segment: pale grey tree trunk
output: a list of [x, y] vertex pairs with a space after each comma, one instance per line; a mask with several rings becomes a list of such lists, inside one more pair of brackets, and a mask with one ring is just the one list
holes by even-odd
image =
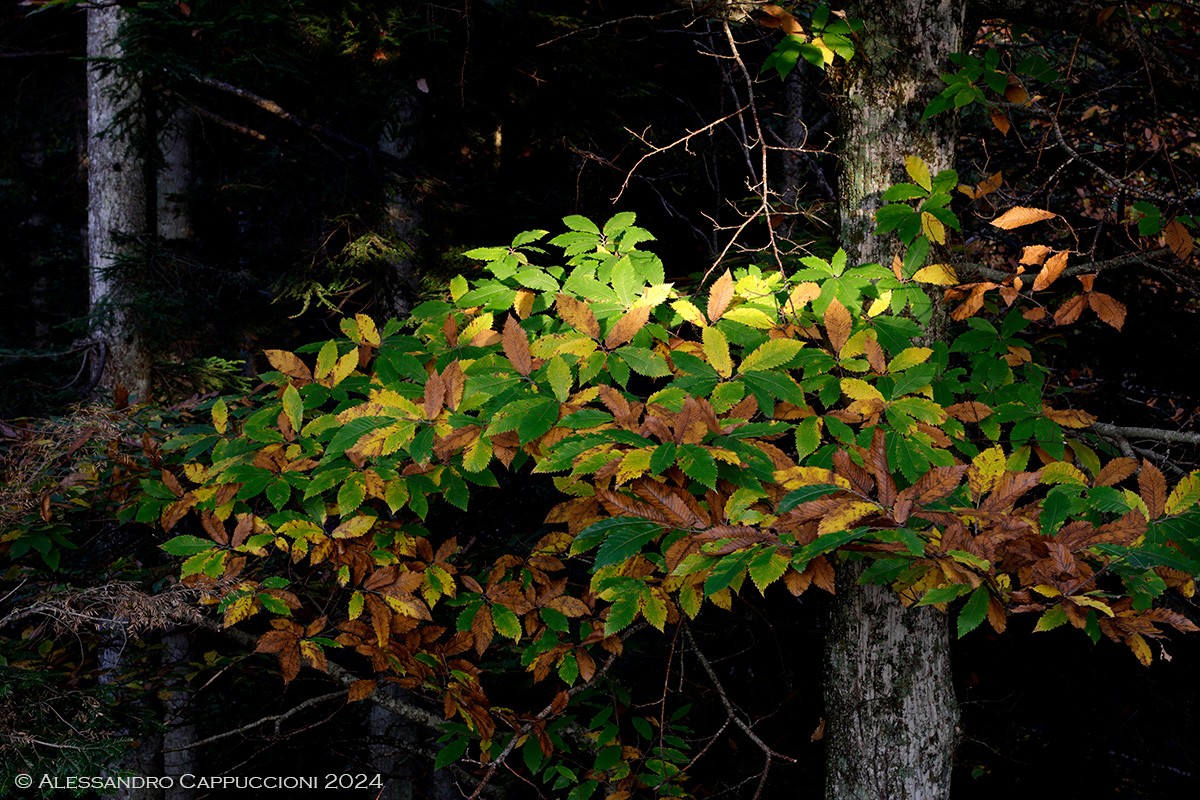
[[[97, 657], [99, 675], [98, 680], [101, 685], [112, 687], [114, 696], [121, 693], [120, 687], [128, 678], [129, 659], [127, 649], [133, 645], [127, 634], [125, 622], [117, 620], [107, 626], [101, 633], [102, 638]], [[148, 732], [140, 734], [126, 732], [132, 742], [113, 769], [112, 774], [130, 773], [137, 775], [154, 777], [162, 775], [161, 748], [161, 736], [156, 733]], [[161, 800], [163, 791], [156, 789], [125, 787], [103, 795], [104, 800]]]
[[88, 213], [87, 246], [89, 266], [89, 300], [94, 322], [93, 335], [106, 346], [102, 375], [97, 376], [100, 385], [110, 390], [122, 384], [133, 398], [145, 398], [149, 392], [150, 358], [134, 330], [126, 304], [129, 297], [111, 269], [122, 249], [122, 237], [137, 236], [146, 230], [146, 191], [143, 159], [138, 154], [140, 99], [134, 85], [103, 62], [122, 55], [116, 38], [124, 12], [115, 5], [99, 5], [87, 9], [88, 184]]
[[[175, 778], [186, 773], [197, 774], [197, 755], [192, 745], [197, 739], [196, 717], [193, 693], [186, 677], [192, 657], [191, 638], [184, 632], [176, 628], [162, 635], [162, 665], [166, 677], [163, 697], [164, 731], [162, 738], [163, 774]], [[157, 175], [155, 225], [157, 235], [166, 240], [187, 240], [193, 237], [192, 216], [188, 199], [192, 188], [193, 172], [192, 152], [193, 116], [184, 110], [177, 110], [166, 120], [158, 141], [162, 150], [162, 163]], [[197, 791], [180, 786], [177, 779], [171, 788], [164, 790], [165, 800], [194, 800]]]
[[165, 240], [184, 240], [193, 238], [193, 224], [189, 200], [193, 179], [193, 150], [194, 116], [186, 110], [178, 109], [165, 121], [159, 138], [163, 161], [157, 176], [156, 215], [157, 234]]
[[[945, 616], [931, 608], [905, 609], [889, 588], [855, 585], [861, 568], [850, 564], [840, 568], [827, 642], [825, 688], [828, 750], [826, 796], [829, 800], [936, 800], [948, 797], [959, 714], [951, 681], [948, 626]], [[937, 77], [947, 69], [949, 53], [960, 50], [965, 11], [963, 0], [890, 0], [886, 3], [858, 0], [847, 9], [848, 16], [864, 20], [858, 56], [836, 76], [835, 105], [839, 126], [842, 171], [839, 180], [841, 240], [851, 263], [889, 263], [902, 245], [892, 236], [876, 237], [873, 217], [886, 187], [903, 179], [904, 156], [920, 155], [933, 173], [952, 165], [957, 138], [952, 113], [922, 123], [920, 117], [929, 99], [943, 87]]]
[[178, 776], [188, 773], [198, 774], [197, 754], [193, 746], [197, 738], [196, 718], [193, 694], [186, 675], [192, 652], [191, 639], [186, 633], [177, 630], [163, 635], [163, 665], [167, 676], [163, 702], [165, 731], [162, 735], [162, 774], [176, 779], [172, 787], [164, 790], [164, 800], [194, 800], [196, 791], [179, 785]]
[[[368, 712], [367, 722], [371, 770], [384, 776], [385, 785], [377, 800], [414, 800], [411, 757], [405, 745], [414, 745], [416, 738], [416, 730], [410, 721], [402, 719], [381, 705], [372, 704]], [[402, 701], [404, 691], [394, 684], [387, 684], [379, 687], [377, 691], [397, 701]]]
[[[417, 258], [423, 236], [420, 211], [414, 192], [397, 178], [392, 179], [385, 203], [386, 223], [393, 242], [398, 246], [398, 255], [392, 259], [393, 274], [391, 280], [389, 313], [397, 317], [405, 317], [415, 304], [420, 280]], [[410, 91], [403, 91], [394, 101], [392, 118], [379, 144], [380, 150], [400, 162], [408, 158], [413, 148], [413, 136], [419, 113], [418, 98]]]

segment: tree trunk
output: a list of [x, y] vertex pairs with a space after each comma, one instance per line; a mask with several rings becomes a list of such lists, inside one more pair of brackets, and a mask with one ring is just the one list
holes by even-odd
[[[111, 687], [114, 701], [121, 692], [121, 685], [126, 682], [130, 660], [127, 648], [134, 646], [128, 636], [125, 621], [115, 621], [102, 631], [102, 640], [97, 656], [99, 676], [98, 681], [101, 685]], [[127, 771], [135, 775], [148, 776], [158, 776], [162, 774], [162, 765], [159, 759], [161, 751], [161, 735], [146, 732], [132, 740], [131, 745], [114, 765], [114, 774]], [[161, 800], [162, 789], [125, 787], [100, 796], [106, 800]]]
[[197, 791], [179, 785], [179, 775], [197, 772], [197, 755], [193, 745], [197, 739], [195, 719], [194, 699], [186, 674], [191, 657], [191, 641], [187, 634], [179, 631], [172, 631], [163, 636], [163, 666], [167, 676], [163, 703], [165, 730], [162, 736], [162, 755], [163, 775], [175, 778], [174, 785], [164, 791], [165, 800], [194, 800]]
[[157, 176], [156, 211], [156, 227], [158, 236], [167, 240], [184, 240], [193, 238], [193, 227], [189, 198], [192, 189], [193, 171], [192, 142], [195, 118], [188, 112], [179, 108], [166, 120], [159, 138], [163, 161]]
[[[411, 757], [404, 744], [413, 745], [416, 741], [416, 729], [412, 722], [402, 719], [381, 705], [373, 704], [368, 712], [367, 722], [371, 771], [383, 776], [385, 784], [376, 800], [414, 800]], [[405, 692], [394, 684], [386, 684], [376, 690], [392, 699], [401, 701]]]
[[[949, 797], [958, 715], [951, 682], [948, 627], [945, 616], [930, 608], [905, 609], [890, 589], [855, 584], [862, 565], [849, 564], [840, 569], [827, 643], [825, 691], [828, 751], [826, 797], [830, 800], [930, 800]], [[876, 237], [874, 218], [884, 189], [903, 178], [904, 157], [914, 154], [924, 159], [933, 173], [952, 166], [956, 140], [953, 114], [942, 115], [927, 123], [919, 120], [928, 100], [942, 88], [937, 76], [947, 69], [949, 53], [960, 50], [965, 8], [962, 0], [892, 0], [886, 4], [859, 0], [846, 11], [850, 17], [864, 20], [859, 53], [840, 73], [835, 104], [840, 129], [842, 173], [839, 180], [841, 241], [851, 263], [890, 263], [902, 246], [894, 237]]]
[[96, 5], [87, 10], [88, 180], [88, 224], [89, 296], [94, 336], [105, 345], [106, 355], [98, 382], [109, 391], [122, 384], [133, 398], [146, 398], [149, 389], [150, 359], [131, 323], [128, 293], [113, 268], [124, 248], [123, 238], [144, 234], [146, 222], [146, 191], [143, 161], [137, 153], [137, 135], [142, 127], [139, 96], [135, 88], [105, 61], [120, 57], [121, 51], [116, 38], [124, 12], [117, 5]]
[[[402, 184], [398, 177], [392, 180], [385, 203], [386, 224], [399, 253], [392, 261], [393, 274], [389, 290], [391, 315], [405, 318], [414, 305], [419, 287], [419, 275], [416, 258], [423, 235], [420, 224], [420, 215], [416, 199], [410, 188]], [[405, 91], [395, 100], [393, 118], [380, 141], [379, 149], [399, 160], [406, 160], [414, 147], [412, 137], [419, 111], [417, 98], [409, 91]]]

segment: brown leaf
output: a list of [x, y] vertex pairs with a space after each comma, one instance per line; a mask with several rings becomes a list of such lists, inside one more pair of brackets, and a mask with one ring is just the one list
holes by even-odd
[[997, 284], [988, 282], [974, 284], [968, 297], [951, 314], [951, 318], [957, 321], [962, 321], [972, 316], [982, 308], [986, 292], [990, 289], [996, 288]]
[[457, 358], [444, 368], [441, 376], [446, 385], [445, 403], [450, 410], [455, 410], [461, 402], [465, 386], [465, 377]]
[[901, 497], [910, 498], [923, 505], [940, 500], [952, 493], [959, 484], [967, 469], [967, 465], [957, 465], [946, 467], [933, 467], [914, 484], [902, 493]]
[[1047, 259], [1035, 279], [1033, 286], [1033, 291], [1041, 291], [1048, 287], [1059, 277], [1066, 266], [1069, 255], [1068, 251], [1060, 251]]
[[720, 319], [732, 300], [734, 289], [734, 283], [730, 271], [726, 270], [711, 288], [707, 308], [707, 316], [710, 322], [715, 322]]
[[1018, 206], [1010, 209], [992, 221], [991, 225], [1005, 230], [1009, 230], [1052, 218], [1058, 215], [1051, 211]]
[[1010, 74], [1009, 79], [1009, 84], [1006, 88], [1004, 93], [1007, 101], [1019, 105], [1025, 104], [1029, 98], [1029, 94], [1016, 77]]
[[312, 373], [302, 360], [292, 352], [280, 350], [267, 350], [263, 352], [273, 368], [282, 373], [290, 379], [299, 387], [312, 382]]
[[871, 447], [865, 460], [868, 468], [874, 476], [878, 487], [878, 496], [880, 503], [886, 507], [890, 507], [895, 503], [897, 496], [897, 488], [889, 467], [886, 452], [886, 439], [882, 428], [876, 427], [873, 436]]
[[648, 322], [651, 309], [648, 305], [639, 305], [631, 308], [620, 318], [610, 331], [604, 343], [606, 348], [611, 350], [629, 341]]
[[1095, 311], [1102, 321], [1118, 330], [1122, 329], [1126, 316], [1126, 307], [1114, 298], [1106, 294], [1098, 292], [1092, 292], [1087, 295], [1090, 306]]
[[377, 686], [377, 680], [361, 679], [353, 682], [348, 688], [348, 702], [352, 703], [363, 700], [373, 694]]
[[575, 329], [594, 339], [599, 339], [600, 333], [600, 328], [595, 316], [588, 304], [564, 294], [558, 294], [556, 300], [556, 306], [559, 316]]
[[977, 401], [964, 401], [966, 402], [957, 403], [946, 407], [946, 412], [951, 416], [961, 421], [968, 422], [979, 422], [989, 416], [993, 413], [993, 409], [981, 402]]
[[852, 318], [850, 313], [835, 296], [831, 301], [824, 314], [824, 322], [826, 329], [826, 333], [831, 343], [835, 354], [840, 352], [850, 337], [852, 328]]
[[1163, 233], [1165, 243], [1181, 261], [1186, 261], [1193, 251], [1195, 243], [1191, 232], [1175, 218], [1166, 226]]
[[1100, 486], [1113, 486], [1133, 474], [1137, 467], [1137, 462], [1130, 458], [1118, 458], [1111, 461], [1104, 466], [1096, 478], [1095, 485]]
[[502, 345], [505, 355], [519, 374], [527, 377], [532, 370], [532, 358], [528, 339], [526, 334], [514, 316], [510, 315], [506, 319], [502, 336]]
[[863, 342], [864, 355], [866, 356], [868, 363], [873, 371], [881, 374], [887, 372], [887, 362], [886, 355], [876, 339], [872, 337], [866, 337]]
[[1152, 520], [1158, 518], [1164, 513], [1167, 494], [1167, 486], [1165, 478], [1160, 470], [1154, 465], [1147, 461], [1143, 460], [1138, 476], [1139, 494], [1146, 505]]
[[478, 609], [471, 623], [471, 632], [474, 638], [474, 647], [477, 654], [482, 655], [492, 640], [494, 633], [492, 614], [490, 607], [482, 604]]
[[1057, 325], [1066, 325], [1075, 322], [1079, 317], [1087, 302], [1088, 295], [1078, 295], [1065, 301], [1054, 314], [1054, 320]]
[[[440, 413], [444, 402], [447, 388], [444, 379], [434, 370], [427, 379], [425, 388], [423, 408], [427, 420], [434, 420]], [[508, 347], [506, 343], [505, 348], [507, 354]], [[528, 345], [525, 351], [528, 355]]]

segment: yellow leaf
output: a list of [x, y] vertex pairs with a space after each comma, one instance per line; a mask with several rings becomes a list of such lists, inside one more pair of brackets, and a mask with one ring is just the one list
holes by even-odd
[[361, 313], [354, 316], [357, 324], [360, 342], [369, 345], [378, 347], [381, 342], [380, 335], [375, 323], [371, 317]]
[[1129, 636], [1126, 641], [1134, 654], [1144, 666], [1149, 666], [1152, 661], [1152, 654], [1148, 644], [1142, 635], [1136, 633]]
[[1104, 602], [1096, 598], [1084, 595], [1069, 596], [1069, 599], [1078, 605], [1089, 607], [1097, 610], [1109, 617], [1114, 617], [1115, 615], [1111, 608]]
[[642, 297], [637, 301], [636, 305], [642, 305], [652, 307], [656, 307], [664, 302], [670, 294], [673, 285], [669, 283], [665, 283], [647, 287], [643, 292]]
[[212, 419], [214, 428], [218, 434], [223, 434], [227, 431], [228, 423], [228, 413], [227, 406], [224, 399], [218, 399], [214, 404], [212, 408]]
[[251, 594], [246, 594], [236, 600], [227, 607], [224, 616], [223, 623], [224, 627], [228, 628], [253, 615], [257, 610], [254, 603], [254, 596]]
[[342, 381], [353, 373], [358, 364], [358, 351], [354, 349], [344, 355], [339, 359], [327, 380], [330, 387], [338, 385]]
[[883, 401], [884, 397], [880, 391], [875, 387], [863, 380], [854, 378], [843, 378], [841, 381], [841, 386], [843, 393], [852, 400], [874, 400]]
[[968, 471], [968, 483], [972, 493], [976, 498], [993, 489], [1000, 477], [1004, 474], [1007, 460], [1001, 447], [998, 445], [981, 452], [973, 459], [972, 464]]
[[1043, 485], [1068, 483], [1083, 486], [1088, 486], [1088, 480], [1085, 474], [1073, 465], [1066, 462], [1054, 462], [1044, 467], [1040, 473], [1040, 481]]
[[848, 479], [835, 473], [831, 470], [817, 467], [800, 466], [774, 471], [773, 476], [777, 483], [789, 490], [811, 485], [822, 484], [838, 485], [846, 489], [850, 486]]
[[649, 448], [629, 451], [620, 461], [616, 475], [616, 483], [620, 485], [641, 476], [648, 470], [653, 450]]
[[358, 515], [343, 522], [330, 534], [334, 538], [354, 538], [362, 535], [369, 531], [376, 521], [376, 517], [369, 515]]
[[732, 376], [733, 370], [732, 360], [730, 356], [728, 342], [725, 336], [719, 329], [706, 326], [703, 330], [703, 351], [710, 365], [723, 377], [727, 378]]
[[913, 275], [913, 279], [920, 283], [948, 286], [958, 285], [959, 281], [957, 274], [949, 264], [932, 264], [920, 269]]
[[880, 297], [874, 300], [868, 308], [867, 313], [868, 317], [875, 317], [887, 310], [890, 306], [893, 291], [889, 289], [881, 293]]
[[469, 343], [478, 335], [482, 332], [492, 329], [494, 322], [494, 315], [490, 312], [480, 314], [480, 315], [469, 322], [459, 335], [459, 341]]
[[910, 347], [902, 351], [895, 356], [888, 365], [888, 372], [897, 372], [924, 363], [933, 353], [932, 349], [924, 347]]
[[938, 244], [945, 244], [945, 228], [942, 222], [928, 212], [922, 212], [920, 218], [922, 234], [931, 241]]
[[906, 156], [905, 167], [909, 175], [916, 184], [927, 191], [931, 191], [931, 178], [929, 169], [927, 165], [920, 157], [913, 155]]
[[685, 321], [702, 328], [706, 327], [708, 323], [704, 316], [697, 307], [688, 300], [684, 299], [680, 299], [671, 303], [671, 308], [677, 312]]
[[840, 507], [835, 511], [822, 519], [818, 526], [818, 535], [822, 535], [835, 532], [847, 530], [855, 523], [872, 513], [879, 511], [879, 506], [871, 502], [863, 501], [855, 501]]
[[731, 320], [757, 329], [766, 330], [775, 327], [777, 320], [763, 310], [746, 306], [740, 306], [724, 312], [723, 318]]
[[824, 42], [822, 37], [815, 37], [809, 43], [820, 51], [824, 64], [828, 66], [832, 64], [836, 55]]
[[1181, 480], [1170, 494], [1165, 505], [1165, 514], [1170, 515], [1176, 515], [1188, 509], [1200, 499], [1200, 472], [1192, 472]]
[[1033, 590], [1046, 597], [1058, 597], [1062, 595], [1062, 592], [1055, 586], [1047, 584], [1041, 584], [1033, 587]]

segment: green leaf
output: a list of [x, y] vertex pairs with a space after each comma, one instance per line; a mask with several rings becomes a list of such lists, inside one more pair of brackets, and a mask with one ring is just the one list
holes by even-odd
[[[603, 567], [620, 563], [639, 553], [646, 544], [656, 538], [662, 531], [661, 525], [644, 520], [629, 520], [636, 523], [608, 529], [597, 553], [593, 569], [597, 570]], [[581, 537], [587, 533], [586, 529], [580, 535]]]
[[366, 491], [365, 481], [362, 475], [357, 473], [351, 475], [341, 487], [338, 492], [338, 504], [339, 514], [344, 518], [359, 508], [364, 500]]
[[686, 444], [678, 447], [677, 451], [676, 462], [687, 476], [710, 488], [715, 488], [718, 474], [717, 466], [711, 454], [701, 446], [693, 444]]
[[585, 217], [580, 215], [570, 215], [563, 218], [563, 223], [572, 230], [584, 232], [598, 235], [602, 234], [600, 230], [592, 221]]
[[169, 554], [175, 556], [191, 556], [214, 548], [214, 542], [210, 540], [191, 535], [182, 535], [173, 538], [162, 544], [161, 548]]
[[631, 517], [613, 517], [598, 521], [586, 527], [573, 540], [569, 554], [573, 556], [590, 551], [611, 535], [618, 535], [622, 531], [628, 529], [630, 537], [639, 532], [644, 533], [648, 531], [658, 532], [661, 528], [656, 524], [644, 519]]
[[639, 374], [654, 378], [665, 377], [671, 374], [665, 358], [658, 353], [645, 348], [630, 346], [620, 347], [616, 352], [633, 371]]
[[626, 591], [618, 596], [610, 607], [608, 616], [605, 625], [605, 635], [612, 635], [619, 632], [629, 626], [637, 617], [641, 609], [641, 591]]
[[545, 434], [557, 422], [560, 407], [558, 402], [547, 398], [534, 403], [522, 414], [516, 428], [521, 445], [526, 444]]
[[749, 574], [756, 587], [761, 593], [765, 593], [766, 587], [778, 580], [786, 571], [790, 563], [790, 557], [772, 547], [770, 547], [759, 552], [754, 556], [749, 565]]
[[568, 400], [573, 381], [570, 367], [561, 355], [557, 355], [547, 364], [546, 376], [550, 383], [555, 396], [561, 404]]
[[297, 389], [293, 385], [289, 384], [285, 390], [282, 397], [282, 401], [284, 412], [293, 430], [293, 431], [301, 431], [304, 408], [304, 404]]
[[785, 365], [793, 359], [804, 346], [802, 342], [789, 339], [769, 339], [746, 357], [739, 367], [738, 372], [742, 373], [754, 370], [762, 371], [769, 370]]
[[821, 442], [820, 417], [813, 416], [804, 419], [795, 427], [795, 441], [798, 461], [802, 461], [819, 447]]
[[978, 627], [986, 616], [989, 603], [989, 594], [985, 587], [981, 586], [973, 591], [964, 606], [959, 612], [957, 620], [957, 634], [959, 638]]
[[840, 490], [838, 486], [826, 484], [815, 484], [798, 488], [787, 493], [780, 502], [777, 512], [782, 513], [789, 511], [803, 503], [831, 494]]
[[949, 602], [966, 593], [971, 591], [971, 587], [964, 584], [956, 584], [948, 586], [939, 587], [928, 590], [926, 593], [916, 605], [920, 606], [936, 604]]
[[516, 614], [506, 606], [499, 604], [495, 604], [491, 608], [495, 631], [515, 642], [520, 640], [522, 633], [521, 623]]
[[465, 738], [460, 739], [454, 739], [439, 751], [435, 759], [434, 770], [440, 770], [459, 760], [465, 754], [469, 740]]

